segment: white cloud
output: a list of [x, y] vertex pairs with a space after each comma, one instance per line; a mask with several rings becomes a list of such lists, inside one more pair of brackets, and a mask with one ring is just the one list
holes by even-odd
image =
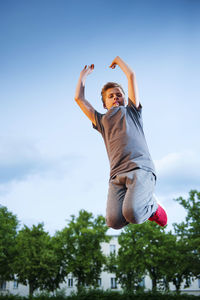
[[185, 219], [186, 211], [178, 202], [174, 201], [181, 196], [186, 199], [188, 198], [188, 194], [191, 189], [195, 189], [200, 190], [200, 158], [198, 154], [194, 151], [185, 151], [179, 152], [170, 153], [165, 156], [159, 160], [155, 161], [158, 178], [155, 192], [159, 200], [166, 210], [168, 215], [168, 230], [173, 229], [172, 224], [181, 222]]
[[194, 151], [182, 151], [184, 152], [170, 153], [161, 159], [154, 162], [156, 166], [158, 177], [158, 187], [161, 192], [166, 193], [164, 192], [172, 193], [183, 192], [187, 192], [191, 189], [200, 189], [200, 158], [198, 154]]
[[0, 195], [0, 201], [3, 205], [8, 207], [8, 209], [17, 215], [22, 224], [25, 224], [29, 226], [43, 221], [46, 229], [52, 233], [56, 230], [62, 229], [66, 224], [66, 220], [69, 219], [72, 214], [77, 215], [80, 210], [84, 209], [96, 215], [101, 214], [105, 215], [105, 210], [107, 194], [107, 185], [101, 180], [96, 181], [95, 176], [91, 179], [85, 179], [79, 169], [71, 169], [70, 174], [66, 174], [63, 178], [58, 178], [46, 176], [46, 177], [37, 174], [29, 176], [26, 180], [13, 182], [10, 185], [9, 192], [3, 195]]
[[28, 177], [35, 174], [43, 174], [43, 176], [56, 176], [62, 177], [68, 171], [72, 164], [80, 163], [81, 157], [76, 155], [71, 154], [59, 156], [51, 156], [47, 153], [42, 152], [37, 145], [37, 143], [29, 140], [24, 140], [19, 138], [15, 138], [10, 139], [6, 138], [1, 138], [0, 145], [0, 183], [1, 181], [0, 189], [0, 193], [6, 191], [6, 185], [14, 181], [19, 181], [24, 180]]

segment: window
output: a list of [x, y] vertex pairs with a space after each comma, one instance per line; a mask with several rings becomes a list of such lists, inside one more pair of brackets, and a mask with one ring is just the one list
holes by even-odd
[[139, 284], [140, 287], [145, 287], [145, 279], [143, 278]]
[[6, 281], [2, 281], [2, 283], [0, 280], [0, 290], [6, 290]]
[[111, 289], [116, 289], [117, 287], [117, 283], [116, 278], [111, 278]]
[[110, 247], [110, 253], [115, 254], [116, 250], [116, 245], [111, 244]]
[[99, 287], [100, 287], [102, 283], [101, 278], [98, 278], [98, 282], [97, 283]]
[[18, 289], [18, 282], [15, 280], [14, 279], [13, 285], [13, 289]]
[[73, 287], [73, 278], [68, 278], [68, 287]]

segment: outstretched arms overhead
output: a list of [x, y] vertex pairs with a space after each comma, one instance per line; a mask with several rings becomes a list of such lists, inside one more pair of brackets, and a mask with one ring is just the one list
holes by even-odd
[[[92, 122], [96, 127], [95, 112], [95, 110], [91, 104], [85, 99], [85, 83], [87, 76], [93, 72], [94, 68], [94, 63], [89, 66], [85, 65], [85, 66], [81, 72], [80, 71], [80, 76], [77, 85], [75, 95], [75, 100], [81, 109], [84, 113]], [[118, 55], [112, 62], [110, 66], [109, 67], [113, 69], [118, 65], [124, 73], [126, 75], [128, 82], [128, 95], [129, 101], [131, 101], [138, 108], [140, 104], [139, 99], [138, 90], [135, 73], [134, 72]]]

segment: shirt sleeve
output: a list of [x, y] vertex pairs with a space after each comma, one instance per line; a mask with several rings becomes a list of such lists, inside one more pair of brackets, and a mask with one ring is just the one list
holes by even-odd
[[129, 99], [128, 100], [128, 107], [130, 107], [130, 108], [134, 113], [135, 114], [136, 114], [138, 118], [142, 118], [142, 106], [140, 102], [138, 107], [134, 106], [136, 105]]
[[140, 103], [138, 107], [136, 107], [134, 103], [130, 100], [129, 101], [129, 102], [127, 106], [128, 112], [129, 113], [131, 117], [134, 121], [135, 122], [143, 129], [142, 111], [142, 106]]
[[92, 123], [93, 128], [97, 130], [101, 133], [103, 133], [104, 129], [102, 122], [102, 120], [103, 114], [100, 113], [95, 110], [95, 116], [96, 126]]

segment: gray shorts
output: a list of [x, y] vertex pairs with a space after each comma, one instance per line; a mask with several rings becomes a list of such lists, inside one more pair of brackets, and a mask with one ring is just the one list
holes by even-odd
[[106, 222], [108, 226], [115, 229], [119, 229], [123, 227], [129, 223], [140, 224], [144, 222], [157, 210], [158, 206], [156, 199], [154, 195], [155, 182], [156, 182], [155, 176], [152, 172], [146, 171], [142, 169], [135, 169], [131, 171], [117, 175], [114, 179], [109, 180], [109, 185], [107, 205], [106, 214]]

